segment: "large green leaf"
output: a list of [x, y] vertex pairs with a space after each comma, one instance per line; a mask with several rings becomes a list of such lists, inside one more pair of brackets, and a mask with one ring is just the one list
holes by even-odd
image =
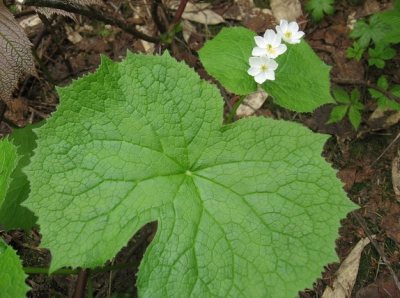
[[267, 81], [261, 85], [264, 90], [273, 96], [278, 104], [289, 109], [301, 112], [310, 112], [321, 105], [335, 102], [330, 94], [330, 81], [329, 72], [331, 67], [324, 64], [318, 57], [306, 42], [303, 40], [298, 44], [293, 45], [287, 44], [288, 51], [276, 58], [279, 66], [276, 72], [276, 77], [274, 81]]
[[[276, 59], [279, 65], [277, 70], [275, 71], [276, 77], [275, 81], [267, 81], [261, 85], [269, 94], [273, 96], [278, 104], [289, 109], [301, 112], [310, 112], [321, 105], [334, 102], [330, 94], [330, 87], [329, 72], [331, 67], [324, 64], [318, 57], [306, 42], [303, 39], [300, 44], [291, 45], [287, 44], [288, 50]], [[251, 56], [252, 50], [256, 45], [254, 39], [255, 33], [247, 29], [239, 27], [224, 29], [212, 40], [206, 43], [199, 53], [201, 61], [207, 71], [218, 80], [219, 80], [224, 87], [237, 94], [248, 94], [257, 91], [257, 85], [253, 77], [246, 72], [250, 68], [249, 59]]]
[[393, 10], [378, 14], [377, 15], [380, 19], [381, 20], [390, 27], [390, 29], [383, 38], [383, 41], [391, 43], [400, 43], [400, 29], [399, 31], [400, 25], [400, 0], [395, 0], [394, 5], [395, 9]]
[[6, 298], [25, 297], [27, 292], [30, 288], [25, 284], [26, 274], [22, 271], [21, 261], [14, 250], [9, 246], [0, 238], [0, 293], [2, 298]]
[[257, 91], [257, 84], [252, 76], [248, 75], [247, 71], [250, 67], [249, 62], [249, 58], [255, 45], [254, 36], [257, 36], [254, 32], [242, 27], [234, 27], [229, 29], [223, 28], [219, 34], [211, 41], [207, 42], [199, 52], [200, 59], [205, 69], [221, 83], [224, 87], [237, 94], [248, 94]]
[[327, 136], [315, 134], [298, 124], [261, 118], [246, 119], [227, 126], [222, 126], [223, 101], [217, 88], [200, 79], [196, 73], [184, 64], [178, 63], [167, 54], [159, 57], [129, 54], [122, 63], [114, 63], [103, 57], [99, 71], [59, 90], [61, 105], [47, 124], [37, 130], [38, 147], [26, 171], [31, 182], [31, 195], [25, 204], [38, 215], [43, 237], [42, 246], [50, 249], [53, 257], [51, 271], [63, 266], [97, 267], [114, 256], [145, 223], [158, 220], [158, 231], [147, 251], [139, 270], [138, 295], [148, 297], [218, 297], [293, 297], [298, 290], [311, 285], [326, 263], [337, 260], [334, 249], [340, 218], [355, 207], [347, 198], [334, 170], [319, 156]]
[[15, 129], [12, 134], [11, 139], [17, 148], [17, 152], [20, 158], [16, 167], [13, 171], [10, 176], [12, 180], [8, 188], [4, 203], [3, 204], [0, 209], [0, 221], [6, 230], [9, 230], [13, 228], [22, 228], [28, 231], [32, 227], [35, 225], [37, 219], [31, 211], [25, 207], [20, 205], [20, 204], [27, 199], [30, 191], [29, 182], [25, 174], [22, 170], [25, 166], [29, 164], [33, 150], [36, 146], [36, 134], [32, 132], [32, 128], [41, 126], [43, 122], [33, 125], [29, 124], [23, 129]]

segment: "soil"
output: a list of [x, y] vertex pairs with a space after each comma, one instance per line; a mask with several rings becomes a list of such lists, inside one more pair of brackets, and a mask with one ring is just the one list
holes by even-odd
[[[380, 249], [369, 243], [363, 250], [356, 280], [350, 297], [400, 297], [400, 292], [396, 285], [390, 270], [400, 277], [400, 213], [399, 178], [392, 180], [392, 164], [396, 164], [400, 145], [399, 138], [400, 128], [397, 122], [399, 118], [396, 112], [385, 112], [376, 118], [371, 117], [377, 106], [365, 86], [332, 83], [333, 88], [343, 88], [349, 92], [355, 87], [359, 88], [362, 97], [361, 102], [365, 105], [359, 130], [355, 132], [347, 117], [343, 121], [326, 125], [333, 105], [326, 105], [309, 114], [294, 113], [277, 106], [269, 99], [255, 112], [256, 116], [279, 118], [302, 123], [314, 131], [331, 135], [322, 154], [338, 171], [338, 176], [342, 181], [349, 198], [361, 207], [343, 219], [336, 249], [341, 263], [361, 239], [375, 234], [374, 242]], [[65, 86], [85, 74], [96, 70], [100, 61], [100, 53], [116, 61], [122, 60], [128, 50], [137, 53], [147, 51], [150, 45], [121, 30], [84, 17], [78, 17], [76, 22], [63, 16], [54, 16], [52, 22], [53, 34], [42, 24], [27, 28], [27, 34], [34, 44], [39, 55], [57, 86]], [[347, 50], [354, 42], [349, 37], [349, 18], [367, 17], [373, 13], [391, 8], [393, 3], [386, 0], [335, 1], [335, 11], [333, 15], [326, 16], [319, 22], [314, 22], [305, 10], [306, 1], [302, 0], [300, 5], [305, 15], [298, 18], [306, 40], [324, 62], [332, 67], [331, 78], [345, 79], [349, 78], [375, 83], [382, 74], [386, 76], [391, 87], [400, 83], [400, 45], [395, 46], [397, 53], [393, 59], [387, 61], [384, 70], [368, 66], [366, 53], [359, 62], [346, 58]], [[13, 124], [20, 127], [48, 118], [58, 105], [58, 96], [50, 79], [40, 69], [37, 77], [26, 77], [21, 83], [11, 107], [7, 108], [4, 121], [0, 125], [0, 137], [11, 133]], [[156, 233], [158, 223], [149, 223], [134, 235], [130, 242], [109, 264], [134, 263], [131, 268], [91, 275], [94, 297], [136, 297], [135, 285], [137, 269], [144, 252]], [[36, 228], [30, 231], [16, 230], [6, 232], [0, 228], [0, 236], [18, 251], [24, 266], [37, 267], [49, 267], [50, 256], [47, 250], [39, 248], [40, 234]], [[197, 52], [208, 38], [216, 35], [223, 25], [207, 26], [197, 24], [188, 42], [184, 42], [180, 32], [168, 49], [177, 60], [183, 60], [197, 71], [202, 78], [211, 80], [199, 62]], [[31, 274], [26, 281], [32, 289], [27, 297], [72, 297], [77, 279], [76, 275], [59, 275]], [[130, 22], [146, 28], [149, 35], [156, 36], [156, 28], [148, 12], [151, 5], [145, 0], [135, 1], [134, 5], [119, 0], [106, 0], [102, 9], [124, 17]], [[321, 297], [326, 287], [332, 285], [340, 263], [326, 264], [320, 278], [316, 280], [312, 289], [299, 289], [299, 297]], [[245, 26], [260, 33], [276, 24], [271, 16], [260, 13], [258, 18], [242, 16], [242, 20], [227, 19], [225, 26]], [[213, 10], [220, 15], [229, 12], [234, 15], [238, 13], [236, 3], [213, 0], [210, 4]], [[229, 114], [238, 97], [228, 92], [223, 92], [226, 101], [225, 116]], [[165, 46], [156, 46], [151, 52], [165, 51]], [[258, 1], [258, 5], [268, 8], [269, 2]], [[62, 47], [57, 47], [56, 38]], [[167, 13], [166, 18], [174, 16]]]

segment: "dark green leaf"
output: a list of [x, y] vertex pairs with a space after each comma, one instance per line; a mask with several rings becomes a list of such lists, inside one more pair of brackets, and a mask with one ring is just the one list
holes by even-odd
[[351, 123], [357, 132], [359, 126], [361, 122], [361, 114], [359, 110], [352, 106], [351, 106], [349, 110], [349, 118]]
[[333, 93], [335, 98], [337, 102], [344, 103], [349, 103], [351, 102], [349, 97], [347, 93], [347, 92], [342, 89], [332, 89], [332, 93]]
[[346, 105], [338, 105], [332, 109], [330, 117], [326, 124], [328, 124], [342, 120], [344, 116], [345, 116], [348, 109], [348, 106]]

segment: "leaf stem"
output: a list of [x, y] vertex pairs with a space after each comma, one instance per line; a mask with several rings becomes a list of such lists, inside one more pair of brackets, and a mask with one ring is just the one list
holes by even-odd
[[238, 108], [243, 101], [245, 97], [245, 95], [243, 95], [237, 102], [231, 112], [225, 123], [225, 124], [229, 124], [231, 123], [234, 116]]
[[332, 78], [331, 81], [340, 84], [351, 85], [355, 84], [354, 85], [366, 86], [365, 87], [374, 89], [380, 92], [384, 95], [390, 99], [397, 101], [399, 104], [400, 102], [400, 98], [386, 90], [378, 86], [364, 81], [351, 79]]
[[[97, 268], [91, 270], [91, 274], [94, 274], [104, 272], [121, 269], [132, 267], [138, 267], [140, 263], [141, 262], [131, 262], [129, 263], [125, 263], [108, 266]], [[49, 274], [49, 268], [43, 268], [27, 267], [23, 267], [24, 272], [28, 274]], [[71, 274], [75, 275], [79, 274], [80, 270], [81, 269], [75, 269], [61, 268], [51, 273], [54, 274], [58, 274], [67, 275]]]

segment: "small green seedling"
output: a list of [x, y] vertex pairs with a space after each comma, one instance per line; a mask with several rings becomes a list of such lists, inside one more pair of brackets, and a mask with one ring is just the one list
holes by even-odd
[[358, 42], [356, 40], [353, 44], [353, 47], [351, 47], [347, 48], [347, 58], [356, 58], [358, 62], [361, 58], [365, 50], [365, 48], [362, 48]]
[[[379, 107], [380, 108], [385, 111], [385, 110], [389, 109], [396, 110], [400, 110], [400, 104], [395, 101], [390, 99], [382, 93], [374, 89], [370, 88], [371, 89], [368, 89], [371, 95], [371, 97], [377, 99], [377, 103]], [[387, 90], [394, 95], [399, 96], [400, 96], [400, 85], [395, 86], [389, 90], [388, 89], [389, 85], [386, 78], [383, 76], [381, 76], [378, 81], [377, 84], [381, 89]]]
[[317, 21], [321, 20], [323, 18], [324, 14], [330, 15], [334, 13], [334, 9], [333, 4], [334, 4], [334, 0], [311, 0], [311, 1], [307, 3], [306, 8], [309, 12], [310, 11], [314, 20]]
[[348, 116], [351, 123], [355, 130], [357, 131], [359, 126], [361, 122], [361, 112], [359, 112], [363, 110], [363, 104], [359, 102], [360, 96], [358, 89], [353, 89], [349, 98], [348, 94], [344, 90], [340, 89], [333, 89], [332, 91], [337, 102], [342, 104], [335, 106], [332, 111], [329, 119], [327, 123], [328, 124], [342, 120], [348, 111]]
[[369, 47], [368, 52], [371, 57], [372, 58], [368, 59], [368, 63], [370, 66], [374, 65], [380, 69], [384, 68], [385, 64], [385, 60], [389, 60], [393, 58], [396, 54], [396, 52], [394, 49], [383, 43], [380, 43], [375, 46], [375, 49], [370, 48]]
[[377, 15], [372, 15], [370, 18], [369, 25], [364, 18], [360, 19], [354, 24], [354, 28], [349, 35], [351, 37], [358, 40], [359, 46], [362, 48], [367, 48], [370, 44], [371, 40], [376, 44], [380, 43], [383, 37], [391, 29], [388, 25], [381, 21]]

